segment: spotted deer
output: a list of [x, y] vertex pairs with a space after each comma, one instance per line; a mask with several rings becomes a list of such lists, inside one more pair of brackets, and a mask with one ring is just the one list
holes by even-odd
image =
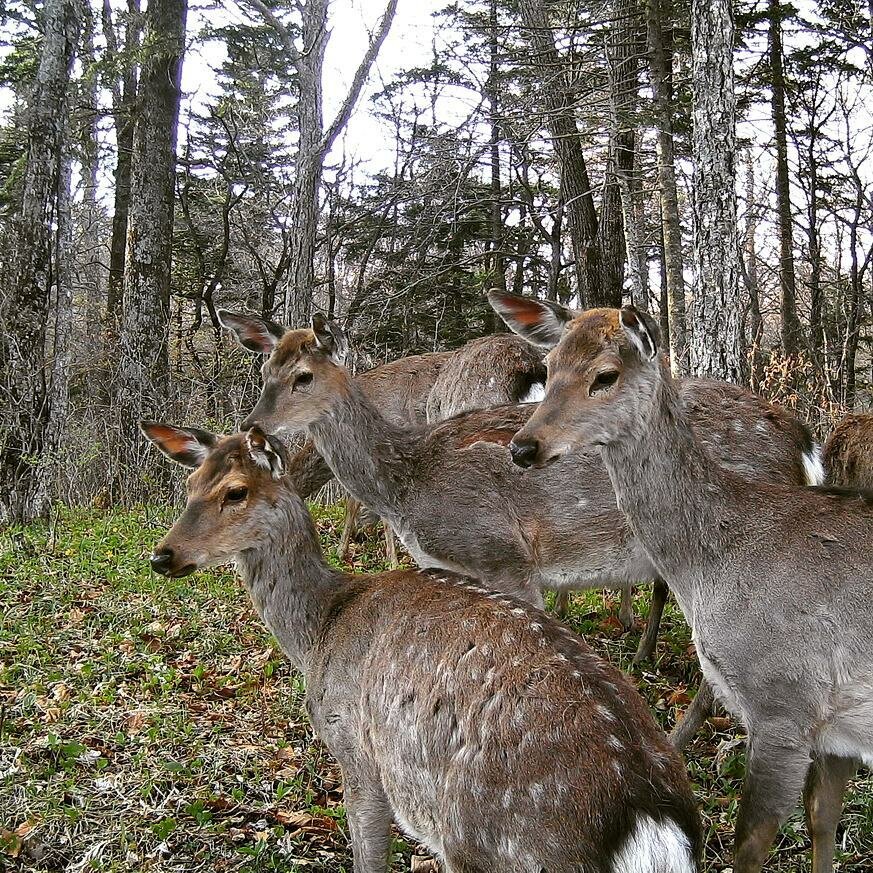
[[[597, 453], [590, 453], [523, 479], [506, 454], [506, 444], [531, 414], [531, 404], [468, 412], [443, 422], [414, 429], [401, 428], [387, 421], [338, 361], [335, 326], [316, 316], [312, 329], [286, 330], [263, 366], [264, 390], [248, 421], [274, 433], [304, 430], [347, 490], [390, 522], [419, 566], [442, 567], [499, 583], [507, 591], [540, 605], [541, 589], [570, 590], [587, 587], [625, 588], [639, 581], [653, 581], [656, 574], [618, 511], [610, 483]], [[696, 414], [708, 421], [728, 408], [737, 414], [749, 403], [761, 404], [754, 396], [725, 385], [720, 391], [698, 391], [698, 383], [689, 384], [689, 397]], [[752, 432], [750, 454], [771, 458], [784, 442], [773, 437], [784, 422], [764, 416], [766, 426]], [[569, 488], [569, 470], [583, 464], [588, 474]], [[718, 435], [719, 443], [737, 442], [737, 436], [730, 427]], [[801, 477], [802, 451], [796, 451], [797, 477]]]
[[824, 464], [827, 475], [827, 485], [851, 487], [873, 490], [873, 414], [849, 414], [833, 430], [825, 444], [824, 453]]
[[870, 598], [873, 575], [873, 508], [869, 494], [771, 483], [712, 463], [682, 395], [683, 383], [674, 380], [661, 350], [658, 326], [650, 317], [630, 307], [620, 310], [592, 310], [573, 319], [548, 357], [549, 376], [546, 397], [513, 440], [509, 451], [523, 467], [557, 464], [581, 450], [599, 449], [621, 507], [662, 578], [666, 579], [691, 627], [702, 671], [723, 702], [748, 730], [747, 770], [736, 829], [734, 873], [759, 873], [776, 834], [803, 795], [812, 844], [813, 873], [831, 872], [844, 788], [860, 761], [873, 765], [873, 609]]
[[[445, 419], [465, 411], [503, 404], [538, 400], [542, 395], [546, 375], [541, 354], [512, 334], [495, 334], [470, 341], [457, 350], [409, 356], [377, 366], [356, 376], [357, 381], [385, 418], [400, 426], [420, 426]], [[285, 329], [271, 321], [242, 313], [219, 309], [218, 316], [223, 326], [232, 332], [242, 347], [254, 353], [269, 354]], [[307, 479], [314, 487], [302, 495], [308, 497], [332, 479], [332, 472], [309, 443], [293, 463], [307, 474]], [[351, 541], [361, 505], [353, 496], [346, 502], [346, 515], [339, 548], [341, 560], [348, 561]], [[385, 525], [386, 547], [389, 563], [396, 567], [397, 559], [392, 529]], [[339, 332], [336, 336], [341, 359], [345, 362], [347, 347], [344, 338]]]
[[[714, 380], [684, 379], [680, 389], [693, 426], [712, 461], [749, 477], [786, 484], [819, 485], [825, 480], [821, 451], [813, 441], [809, 430], [782, 407], [769, 403], [746, 389]], [[543, 352], [550, 352], [568, 334], [581, 313], [552, 302], [539, 301], [492, 290], [488, 300], [509, 328]], [[713, 700], [711, 691], [704, 682], [672, 736], [677, 747], [684, 748], [711, 712]], [[655, 575], [648, 623], [637, 652], [636, 662], [651, 655], [656, 645], [658, 629], [668, 594], [667, 585]], [[567, 336], [566, 343], [573, 343], [572, 336]]]
[[529, 604], [450, 574], [402, 570], [372, 575], [345, 575], [325, 563], [314, 524], [286, 472], [288, 460], [283, 444], [256, 428], [224, 438], [199, 430], [144, 422], [143, 431], [166, 455], [194, 470], [189, 479], [187, 508], [155, 549], [150, 562], [158, 573], [176, 577], [233, 560], [261, 618], [304, 678], [310, 722], [340, 763], [356, 873], [384, 873], [388, 868], [391, 820], [443, 862], [445, 873], [539, 873], [544, 870], [584, 873], [692, 873], [697, 870], [701, 839], [698, 815], [683, 764], [656, 726], [644, 701], [621, 673], [596, 656], [576, 635]]

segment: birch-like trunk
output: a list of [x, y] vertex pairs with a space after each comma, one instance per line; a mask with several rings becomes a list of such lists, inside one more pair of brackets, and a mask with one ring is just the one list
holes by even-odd
[[735, 188], [735, 161], [736, 115], [733, 60], [734, 27], [731, 0], [692, 0], [693, 157], [694, 161], [694, 235], [695, 277], [690, 366], [692, 374], [741, 382], [744, 368], [737, 234], [737, 214]]
[[14, 252], [0, 310], [0, 401], [2, 408], [0, 426], [0, 522], [26, 522], [45, 513], [49, 504], [41, 467], [57, 453], [60, 436], [49, 424], [52, 419], [49, 366], [45, 355], [46, 327], [50, 319], [51, 287], [55, 278], [53, 225], [57, 217], [59, 192], [63, 183], [61, 169], [69, 125], [68, 95], [72, 65], [79, 37], [82, 12], [76, 0], [47, 0], [42, 11], [43, 35], [34, 85], [28, 107], [27, 149], [21, 207], [14, 220]]

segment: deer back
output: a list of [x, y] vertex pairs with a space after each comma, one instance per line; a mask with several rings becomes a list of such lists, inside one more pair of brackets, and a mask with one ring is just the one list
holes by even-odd
[[828, 485], [869, 489], [873, 489], [873, 414], [853, 414], [845, 417], [832, 431], [825, 445], [824, 452], [824, 463], [827, 474]]
[[453, 353], [440, 372], [427, 398], [427, 421], [436, 422], [469, 410], [480, 409], [502, 404], [517, 403], [539, 398], [546, 379], [546, 370], [541, 355], [522, 339], [510, 334], [495, 334], [472, 340]]

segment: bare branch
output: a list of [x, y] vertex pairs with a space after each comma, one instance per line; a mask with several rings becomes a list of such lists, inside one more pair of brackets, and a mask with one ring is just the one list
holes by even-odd
[[[393, 22], [397, 6], [398, 0], [389, 0], [384, 14], [375, 32], [371, 38], [369, 46], [355, 74], [351, 86], [339, 111], [323, 137], [321, 147], [322, 155], [330, 149], [337, 137], [347, 124], [383, 42], [387, 36]], [[249, 0], [249, 2], [260, 2], [260, 0]]]

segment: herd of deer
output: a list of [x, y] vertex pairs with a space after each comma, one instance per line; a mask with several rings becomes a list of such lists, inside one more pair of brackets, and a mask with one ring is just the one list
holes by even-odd
[[[822, 458], [807, 429], [784, 411], [744, 389], [721, 382], [672, 378], [653, 319], [631, 308], [578, 312], [493, 291], [490, 302], [514, 332], [475, 340], [458, 351], [405, 358], [354, 377], [343, 366], [348, 346], [338, 326], [316, 315], [310, 329], [290, 329], [253, 316], [222, 312], [219, 317], [246, 349], [264, 355], [262, 395], [239, 433], [225, 436], [145, 421], [142, 430], [166, 455], [191, 469], [186, 510], [152, 554], [152, 568], [171, 577], [234, 560], [261, 617], [306, 680], [310, 720], [341, 765], [356, 873], [385, 873], [391, 821], [433, 853], [448, 873], [680, 873], [699, 870], [703, 835], [681, 754], [661, 732], [634, 686], [561, 622], [543, 613], [543, 592], [605, 586], [623, 589], [622, 622], [632, 624], [630, 585], [654, 582], [653, 606], [637, 659], [651, 655], [668, 586], [689, 623], [706, 683], [696, 697], [698, 724], [712, 690], [748, 731], [747, 773], [736, 827], [734, 873], [760, 872], [773, 841], [802, 793], [812, 844], [812, 873], [831, 871], [844, 788], [860, 763], [873, 766], [873, 509], [863, 489], [821, 487], [827, 470], [839, 486], [873, 486], [873, 416], [852, 416], [833, 433]], [[338, 573], [325, 562], [304, 500], [334, 477], [397, 535], [420, 568], [365, 576]], [[279, 438], [300, 430], [309, 441], [293, 456]]]

